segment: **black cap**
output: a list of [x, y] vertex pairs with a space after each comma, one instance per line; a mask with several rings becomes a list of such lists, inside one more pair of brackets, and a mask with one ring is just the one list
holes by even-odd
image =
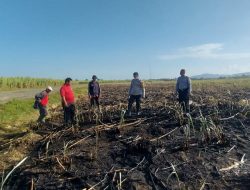
[[140, 74], [138, 72], [134, 72], [133, 74], [134, 76], [138, 76]]
[[65, 81], [65, 83], [67, 83], [73, 80], [70, 78], [66, 78]]
[[93, 75], [92, 77], [93, 81], [94, 79], [98, 79], [96, 75]]

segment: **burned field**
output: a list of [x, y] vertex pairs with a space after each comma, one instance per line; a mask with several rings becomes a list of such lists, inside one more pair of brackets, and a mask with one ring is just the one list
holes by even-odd
[[19, 167], [14, 172], [5, 185], [5, 189], [96, 189], [109, 190], [122, 189], [126, 190], [177, 189], [250, 189], [250, 167], [248, 159], [250, 155], [250, 108], [248, 104], [250, 97], [250, 90], [234, 88], [229, 90], [222, 87], [196, 88], [192, 100], [190, 115], [184, 115], [176, 101], [176, 97], [172, 94], [173, 86], [161, 84], [147, 84], [147, 97], [142, 102], [142, 116], [126, 117], [125, 112], [127, 105], [127, 85], [103, 85], [102, 103], [101, 111], [90, 110], [87, 98], [81, 97], [77, 103], [77, 124], [73, 126], [62, 126], [62, 112], [59, 108], [55, 109], [47, 125], [32, 130], [43, 137], [31, 148], [28, 159]]

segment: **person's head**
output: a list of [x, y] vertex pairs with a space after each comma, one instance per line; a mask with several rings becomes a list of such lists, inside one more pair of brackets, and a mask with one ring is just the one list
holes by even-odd
[[72, 80], [71, 78], [66, 78], [65, 80], [65, 84], [70, 85], [70, 84]]
[[183, 76], [185, 76], [185, 69], [181, 69], [180, 71], [180, 75]]
[[97, 80], [97, 76], [95, 75], [93, 75], [92, 78], [93, 81], [96, 81]]
[[50, 86], [49, 85], [46, 89], [46, 92], [49, 93], [53, 91], [53, 88]]
[[134, 72], [133, 75], [134, 78], [139, 78], [139, 73], [138, 72]]

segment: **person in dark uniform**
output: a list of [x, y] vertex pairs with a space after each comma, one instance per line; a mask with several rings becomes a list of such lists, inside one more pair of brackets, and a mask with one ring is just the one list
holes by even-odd
[[99, 83], [97, 81], [97, 76], [95, 75], [92, 76], [92, 81], [89, 82], [88, 87], [88, 93], [90, 101], [91, 108], [92, 107], [93, 107], [97, 106], [99, 110], [99, 104], [100, 106], [99, 99], [101, 95], [101, 89]]

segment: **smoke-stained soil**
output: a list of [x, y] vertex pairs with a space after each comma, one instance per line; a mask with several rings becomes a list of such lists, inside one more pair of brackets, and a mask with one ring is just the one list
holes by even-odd
[[27, 161], [17, 169], [5, 186], [6, 189], [96, 189], [109, 190], [122, 189], [126, 190], [203, 189], [250, 189], [250, 168], [248, 159], [250, 155], [250, 108], [247, 101], [250, 97], [248, 90], [234, 90], [228, 91], [221, 88], [196, 89], [192, 98], [191, 111], [190, 115], [184, 115], [176, 101], [176, 97], [172, 93], [172, 87], [152, 84], [147, 84], [147, 96], [142, 103], [142, 115], [129, 117], [123, 114], [127, 106], [127, 95], [128, 85], [111, 85], [103, 87], [101, 113], [97, 110], [89, 110], [89, 105], [86, 99], [82, 98], [77, 102], [77, 124], [72, 126], [62, 126], [62, 109], [51, 110], [54, 114], [47, 124], [38, 128], [34, 127], [34, 132], [40, 134], [43, 138], [34, 145]]

